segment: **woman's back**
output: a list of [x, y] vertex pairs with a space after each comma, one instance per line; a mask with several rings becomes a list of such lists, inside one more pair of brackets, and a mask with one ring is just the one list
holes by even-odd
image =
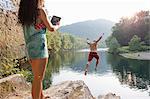
[[40, 15], [39, 15], [36, 20], [35, 24], [27, 25], [23, 25], [23, 26], [24, 35], [26, 43], [30, 40], [28, 39], [32, 39], [31, 38], [40, 34], [45, 34], [46, 32], [46, 27], [41, 19], [40, 20]]

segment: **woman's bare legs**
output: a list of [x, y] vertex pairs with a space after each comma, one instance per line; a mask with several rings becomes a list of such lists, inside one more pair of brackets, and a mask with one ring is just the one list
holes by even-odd
[[42, 90], [42, 81], [44, 77], [47, 63], [48, 62], [48, 58], [45, 58], [41, 59], [32, 59], [29, 61], [32, 67], [32, 71], [34, 76], [34, 79], [32, 83], [32, 98], [35, 99], [44, 99], [45, 98]]

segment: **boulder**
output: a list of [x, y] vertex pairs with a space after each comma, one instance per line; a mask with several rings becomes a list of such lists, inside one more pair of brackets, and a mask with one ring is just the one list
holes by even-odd
[[[79, 80], [75, 81], [65, 81], [60, 83], [56, 85], [53, 85], [49, 88], [45, 90], [44, 89], [44, 94], [51, 97], [51, 99], [96, 99], [91, 93], [88, 87], [83, 81]], [[23, 76], [19, 74], [15, 74], [2, 79], [0, 79], [0, 99], [32, 99], [31, 96], [31, 83], [26, 82], [26, 81]], [[98, 99], [121, 99], [120, 96], [116, 96], [118, 95], [111, 93], [109, 93], [105, 95], [100, 95], [99, 94]]]
[[99, 94], [98, 99], [121, 99], [120, 96], [116, 96], [116, 94], [110, 93], [109, 93], [105, 95], [100, 95]]
[[[92, 95], [90, 91], [83, 81], [79, 80], [80, 81], [67, 81], [60, 83], [56, 85], [52, 85], [51, 87], [44, 91], [44, 94], [51, 97], [51, 99], [95, 99]], [[17, 74], [1, 79], [0, 80], [0, 99], [32, 99], [31, 96], [31, 84], [26, 82], [22, 75]]]
[[79, 80], [80, 81], [66, 81], [61, 83], [57, 85], [51, 86], [50, 88], [45, 91], [46, 96], [47, 95], [50, 95], [52, 99], [95, 99], [92, 95], [90, 91], [83, 81]]
[[12, 75], [2, 79], [0, 79], [0, 99], [13, 99], [11, 98], [12, 94], [13, 96], [19, 94], [20, 93], [29, 92], [31, 89], [31, 84], [27, 83], [23, 76], [19, 74], [15, 74], [17, 75]]

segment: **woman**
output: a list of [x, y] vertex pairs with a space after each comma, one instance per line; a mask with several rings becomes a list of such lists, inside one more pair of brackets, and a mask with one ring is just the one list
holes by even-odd
[[43, 0], [21, 0], [20, 2], [20, 6], [18, 15], [18, 19], [19, 23], [21, 23], [23, 27], [24, 36], [27, 50], [28, 54], [29, 61], [32, 67], [32, 71], [34, 76], [34, 79], [32, 83], [32, 98], [35, 99], [44, 99], [49, 98], [51, 97], [45, 96], [44, 95], [42, 89], [42, 82], [45, 72], [46, 67], [48, 60], [48, 53], [46, 35], [46, 28], [50, 31], [55, 31], [55, 30], [54, 26], [53, 28], [49, 21], [46, 13], [44, 9], [43, 10], [44, 2]]

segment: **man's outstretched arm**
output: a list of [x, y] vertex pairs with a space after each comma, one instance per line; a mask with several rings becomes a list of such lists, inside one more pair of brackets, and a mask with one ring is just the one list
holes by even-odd
[[98, 40], [95, 42], [98, 43], [99, 42], [104, 34], [103, 32], [102, 36], [100, 36]]

